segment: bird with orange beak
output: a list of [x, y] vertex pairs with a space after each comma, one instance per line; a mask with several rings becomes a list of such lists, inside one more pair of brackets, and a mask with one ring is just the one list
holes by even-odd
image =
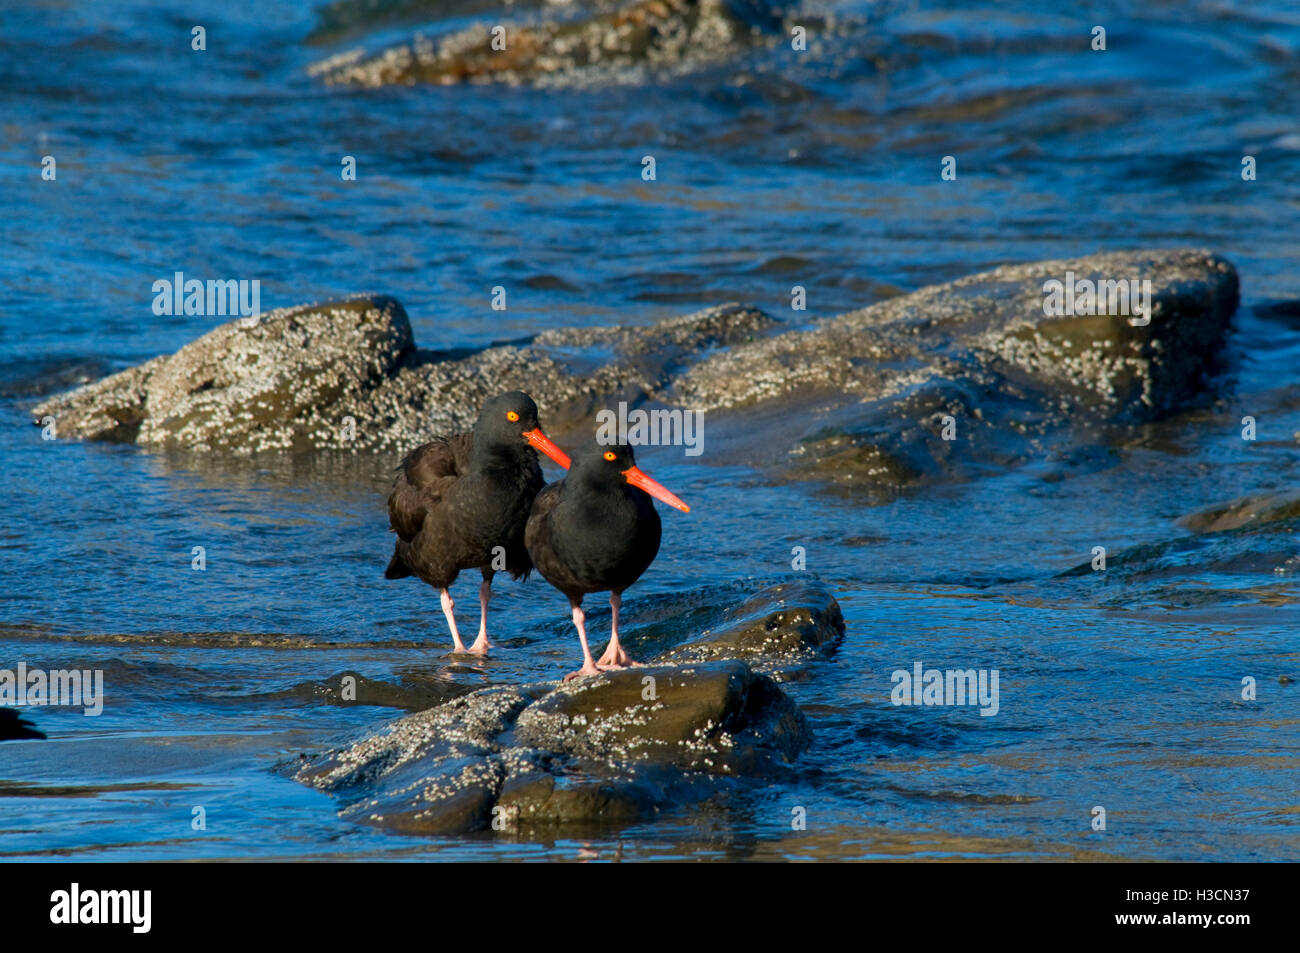
[[[618, 623], [622, 592], [639, 579], [656, 557], [661, 540], [661, 524], [653, 498], [687, 513], [690, 507], [636, 466], [631, 446], [593, 441], [576, 454], [568, 476], [538, 493], [525, 529], [525, 545], [533, 564], [549, 583], [568, 597], [583, 653], [583, 665], [564, 680], [635, 665], [620, 645]], [[612, 614], [611, 640], [600, 659], [594, 660], [588, 644], [582, 601], [587, 593], [609, 591]]]
[[[524, 543], [524, 531], [534, 500], [544, 483], [537, 450], [567, 470], [570, 458], [545, 436], [540, 427], [536, 403], [526, 394], [514, 390], [486, 401], [472, 431], [434, 440], [412, 451], [403, 461], [388, 500], [390, 524], [398, 539], [385, 575], [392, 580], [414, 575], [439, 590], [442, 608], [453, 639], [453, 651], [484, 654], [491, 648], [487, 633], [487, 612], [494, 572], [504, 569], [517, 579], [526, 578], [533, 567]], [[449, 588], [462, 570], [478, 568], [483, 576], [479, 592], [481, 615], [477, 640], [467, 649], [460, 638]]]

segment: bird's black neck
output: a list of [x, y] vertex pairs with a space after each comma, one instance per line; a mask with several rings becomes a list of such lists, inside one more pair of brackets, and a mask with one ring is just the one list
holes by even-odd
[[537, 461], [536, 450], [521, 440], [516, 444], [504, 444], [475, 438], [470, 458], [470, 470], [480, 474], [500, 470], [521, 471]]

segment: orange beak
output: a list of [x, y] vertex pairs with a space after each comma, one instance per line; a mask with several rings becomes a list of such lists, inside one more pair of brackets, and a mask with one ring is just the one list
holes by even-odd
[[640, 489], [657, 499], [683, 512], [690, 512], [690, 507], [660, 484], [651, 478], [638, 468], [634, 466], [622, 472], [630, 484]]
[[568, 469], [571, 464], [570, 458], [542, 432], [540, 427], [521, 434], [531, 446], [540, 451], [562, 467]]

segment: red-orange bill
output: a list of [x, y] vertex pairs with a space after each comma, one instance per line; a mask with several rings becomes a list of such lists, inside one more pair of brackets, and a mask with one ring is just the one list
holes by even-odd
[[521, 435], [536, 449], [547, 455], [551, 459], [565, 469], [570, 469], [571, 461], [568, 455], [566, 454], [543, 433], [540, 428], [525, 432]]
[[635, 466], [623, 472], [629, 483], [635, 486], [664, 503], [678, 509], [683, 512], [690, 512], [690, 507], [679, 498]]

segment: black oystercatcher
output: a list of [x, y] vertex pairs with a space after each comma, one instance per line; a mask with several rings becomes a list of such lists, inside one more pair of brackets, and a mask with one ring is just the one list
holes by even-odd
[[540, 429], [537, 406], [527, 394], [515, 391], [492, 398], [483, 407], [472, 432], [434, 440], [412, 451], [403, 461], [388, 501], [391, 528], [399, 536], [385, 576], [392, 579], [414, 575], [440, 590], [441, 602], [457, 653], [466, 651], [457, 628], [449, 588], [461, 570], [479, 568], [483, 579], [480, 589], [481, 622], [477, 639], [467, 651], [482, 655], [490, 649], [485, 622], [493, 573], [504, 569], [517, 579], [526, 578], [533, 566], [524, 544], [524, 530], [534, 499], [544, 484], [536, 449], [567, 469], [571, 461]]
[[[565, 680], [635, 665], [620, 646], [617, 624], [622, 592], [642, 575], [658, 554], [662, 527], [651, 496], [687, 513], [687, 505], [636, 467], [632, 449], [625, 445], [606, 445], [594, 441], [579, 452], [567, 477], [538, 493], [526, 526], [525, 542], [530, 559], [544, 578], [568, 597], [583, 652], [583, 668], [566, 676]], [[612, 622], [611, 640], [599, 662], [594, 661], [588, 645], [582, 601], [585, 594], [609, 590]]]

